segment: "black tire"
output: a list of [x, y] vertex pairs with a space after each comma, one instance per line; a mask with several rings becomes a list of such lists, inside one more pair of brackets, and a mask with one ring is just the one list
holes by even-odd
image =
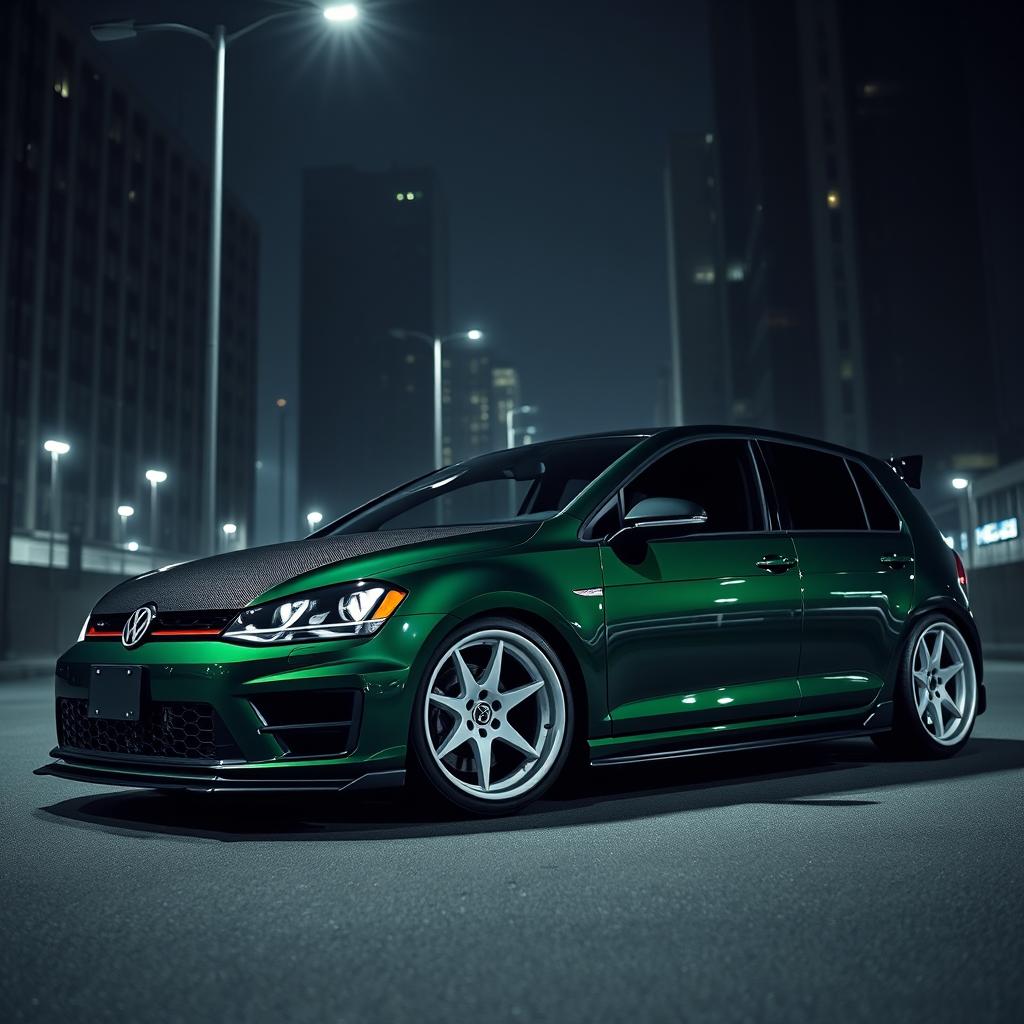
[[[900, 655], [893, 697], [893, 727], [891, 731], [873, 736], [874, 743], [885, 755], [895, 758], [936, 759], [952, 757], [966, 745], [973, 730], [978, 706], [978, 688], [976, 668], [969, 646], [956, 624], [940, 613], [923, 617], [909, 633]], [[914, 678], [914, 659], [921, 637], [939, 625], [951, 642], [958, 638], [957, 653], [965, 665], [965, 706], [952, 737], [941, 743], [925, 723], [917, 709], [917, 695], [919, 687]]]
[[[424, 792], [441, 798], [450, 805], [479, 816], [499, 816], [515, 813], [545, 793], [560, 775], [573, 747], [575, 715], [571, 684], [563, 664], [549, 643], [533, 628], [516, 620], [493, 617], [464, 623], [445, 637], [425, 668], [414, 699], [410, 732], [411, 755], [408, 766], [408, 783], [413, 794]], [[435, 756], [428, 728], [425, 706], [435, 673], [442, 671], [456, 645], [476, 635], [490, 631], [513, 634], [535, 648], [547, 661], [553, 671], [552, 688], [557, 681], [564, 711], [557, 749], [553, 738], [545, 751], [542, 771], [527, 790], [505, 798], [498, 795], [480, 798], [453, 782], [454, 770], [442, 768]], [[468, 716], [466, 722], [467, 729], [483, 732]], [[552, 693], [552, 704], [556, 703], [556, 695]], [[499, 787], [503, 784], [500, 779], [494, 784]], [[495, 740], [502, 737], [494, 732]], [[494, 721], [500, 723], [496, 712]]]

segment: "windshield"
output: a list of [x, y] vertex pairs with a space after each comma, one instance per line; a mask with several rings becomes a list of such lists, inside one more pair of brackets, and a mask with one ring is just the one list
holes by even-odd
[[488, 454], [453, 465], [412, 482], [340, 520], [323, 531], [324, 535], [370, 532], [382, 529], [418, 528], [439, 525], [465, 525], [538, 520], [549, 518], [567, 506], [578, 494], [619, 457], [642, 440], [638, 435], [549, 442]]

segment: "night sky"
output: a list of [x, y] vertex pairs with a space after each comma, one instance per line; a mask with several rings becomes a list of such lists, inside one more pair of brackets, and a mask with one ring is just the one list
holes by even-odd
[[[433, 164], [439, 171], [450, 215], [451, 327], [481, 326], [495, 348], [522, 369], [525, 400], [541, 406], [540, 431], [546, 436], [653, 421], [657, 367], [668, 359], [669, 333], [661, 172], [671, 131], [705, 131], [711, 109], [704, 5], [698, 0], [632, 0], [627, 4], [593, 0], [522, 0], [514, 5], [483, 0], [365, 0], [360, 24], [330, 27], [318, 14], [270, 24], [228, 49], [224, 183], [259, 220], [262, 236], [260, 374], [259, 507], [266, 507], [276, 487], [275, 396], [297, 400], [300, 174], [304, 166], [347, 162], [371, 171], [393, 164]], [[98, 47], [109, 67], [136, 89], [204, 160], [210, 155], [213, 53], [191, 37], [163, 34]], [[210, 29], [221, 16], [230, 31], [274, 9], [269, 3], [176, 0], [65, 0], [57, 6], [82, 27], [100, 19], [176, 20]]]

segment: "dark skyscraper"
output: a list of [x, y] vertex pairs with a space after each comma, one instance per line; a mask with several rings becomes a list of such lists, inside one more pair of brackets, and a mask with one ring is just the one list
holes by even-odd
[[341, 166], [307, 169], [303, 183], [300, 384], [299, 407], [299, 493], [301, 514], [315, 509], [330, 518], [432, 467], [433, 369], [431, 346], [424, 339], [392, 337], [393, 329], [444, 335], [447, 325], [447, 272], [446, 225], [436, 177], [430, 169], [414, 168], [368, 173]]
[[[974, 171], [960, 3], [886, 3], [876, 0], [720, 0], [710, 6], [714, 85], [724, 265], [742, 267], [744, 285], [726, 300], [726, 351], [731, 359], [735, 418], [816, 435], [883, 453], [923, 451], [933, 466], [979, 470], [996, 460], [994, 415], [989, 400], [993, 371]], [[698, 236], [711, 203], [701, 182], [693, 187], [704, 209], [694, 212]], [[954, 390], [958, 398], [948, 404], [936, 399]]]
[[727, 276], [736, 269], [727, 267], [723, 253], [717, 160], [713, 133], [673, 137], [665, 178], [672, 365], [670, 380], [669, 409], [671, 420], [678, 423], [729, 422], [734, 417], [730, 346], [726, 301]]
[[[46, 438], [62, 439], [72, 447], [60, 463], [61, 515], [58, 530], [101, 545], [119, 541], [118, 505], [129, 504], [137, 510], [130, 527], [145, 547], [150, 540], [148, 467], [169, 474], [159, 491], [159, 549], [185, 554], [199, 549], [209, 225], [209, 171], [98, 60], [91, 45], [45, 5], [26, 0], [7, 7], [0, 45], [0, 244], [0, 383], [2, 508], [19, 542], [19, 560], [38, 561], [38, 531], [50, 531], [52, 510]], [[236, 522], [241, 540], [252, 521], [259, 239], [256, 222], [229, 197], [225, 204], [222, 319], [219, 517]], [[116, 556], [104, 562], [87, 548], [84, 563], [99, 571], [118, 572]]]

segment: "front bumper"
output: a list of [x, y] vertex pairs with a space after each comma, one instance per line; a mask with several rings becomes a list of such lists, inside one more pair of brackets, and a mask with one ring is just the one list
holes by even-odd
[[258, 768], [247, 766], [241, 769], [228, 766], [158, 765], [146, 766], [136, 761], [120, 764], [111, 757], [96, 759], [55, 749], [49, 755], [57, 759], [34, 770], [35, 775], [52, 776], [79, 782], [137, 788], [208, 793], [221, 792], [257, 793], [264, 792], [327, 792], [356, 791], [401, 786], [405, 780], [405, 769], [363, 771], [358, 769], [350, 778], [336, 768], [324, 774], [311, 774], [309, 770], [261, 773]]
[[[107, 785], [206, 792], [341, 791], [399, 785], [403, 782], [412, 701], [422, 665], [431, 650], [430, 637], [451, 627], [443, 615], [397, 615], [375, 636], [282, 647], [251, 647], [219, 641], [151, 641], [129, 651], [116, 641], [86, 641], [76, 644], [58, 662], [55, 683], [59, 744], [50, 752], [55, 761], [36, 770], [36, 774]], [[92, 669], [97, 665], [142, 666], [142, 713], [137, 723], [85, 719]], [[200, 734], [181, 732], [181, 714], [186, 713], [191, 730], [198, 713]], [[325, 707], [350, 709], [334, 715], [319, 711]]]

